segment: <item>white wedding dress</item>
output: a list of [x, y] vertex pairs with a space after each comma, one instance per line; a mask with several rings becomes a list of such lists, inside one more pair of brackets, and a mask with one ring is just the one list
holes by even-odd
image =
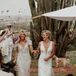
[[19, 51], [17, 59], [17, 69], [18, 67], [17, 72], [17, 76], [30, 76], [30, 69], [31, 59], [29, 51], [29, 49], [28, 45], [32, 45], [32, 43], [27, 42], [27, 44], [26, 42], [24, 47], [19, 44], [18, 45], [18, 49]]
[[44, 61], [44, 58], [47, 58], [50, 54], [52, 50], [52, 42], [50, 40], [50, 44], [47, 50], [47, 53], [44, 46], [43, 42], [44, 41], [40, 42], [40, 50], [41, 52], [38, 64], [38, 76], [55, 76], [52, 68], [52, 58], [47, 61]]

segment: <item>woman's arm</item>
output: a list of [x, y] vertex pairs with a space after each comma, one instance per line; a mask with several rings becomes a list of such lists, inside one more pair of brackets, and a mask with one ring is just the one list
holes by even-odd
[[5, 29], [5, 30], [7, 33], [7, 37], [11, 36], [12, 35], [13, 37], [13, 30], [11, 29], [12, 30]]
[[32, 45], [29, 45], [30, 52], [35, 54], [39, 54], [40, 52], [40, 42], [37, 49], [38, 50], [33, 50], [33, 49]]
[[34, 53], [32, 45], [29, 45], [29, 51], [32, 53]]
[[38, 45], [38, 47], [36, 52], [39, 54], [40, 52], [40, 47], [41, 41]]
[[54, 55], [56, 51], [56, 49], [55, 45], [56, 45], [53, 41], [52, 44], [52, 51], [48, 57], [43, 60], [47, 61], [54, 56]]
[[40, 54], [40, 44], [39, 42], [37, 49], [38, 50], [34, 50], [35, 55], [36, 54]]
[[13, 56], [13, 60], [12, 58], [14, 64], [15, 62], [16, 64], [18, 53], [19, 53], [18, 46], [16, 47], [14, 47]]
[[11, 33], [7, 34], [7, 37], [13, 36], [13, 32], [9, 32]]

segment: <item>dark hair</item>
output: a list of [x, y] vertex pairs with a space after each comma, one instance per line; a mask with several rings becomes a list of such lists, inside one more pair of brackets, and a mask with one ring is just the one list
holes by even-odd
[[73, 74], [68, 74], [65, 76], [73, 76]]
[[13, 26], [11, 25], [6, 26], [11, 28]]
[[1, 36], [7, 31], [3, 31], [0, 35]]

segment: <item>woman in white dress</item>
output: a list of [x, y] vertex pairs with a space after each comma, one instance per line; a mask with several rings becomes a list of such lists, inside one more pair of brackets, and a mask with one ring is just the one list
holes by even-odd
[[52, 67], [52, 58], [55, 53], [55, 43], [54, 42], [50, 40], [51, 32], [47, 30], [44, 30], [42, 33], [43, 42], [42, 40], [39, 44], [38, 50], [39, 48], [40, 55], [38, 63], [38, 76], [54, 76], [54, 73]]
[[[17, 45], [17, 50], [18, 50], [18, 52], [16, 56], [16, 64], [17, 64], [17, 76], [30, 76], [30, 64], [31, 64], [31, 57], [30, 57], [30, 52], [33, 53], [32, 42], [31, 41], [29, 41], [26, 39], [26, 34], [24, 33], [24, 31], [21, 31], [19, 36], [19, 41]], [[30, 51], [30, 52], [29, 51]]]

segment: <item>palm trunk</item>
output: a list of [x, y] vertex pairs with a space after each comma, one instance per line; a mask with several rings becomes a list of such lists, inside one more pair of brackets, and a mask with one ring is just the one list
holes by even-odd
[[[34, 32], [33, 30], [34, 41], [36, 41], [36, 43], [34, 43], [34, 46], [38, 47], [37, 46], [38, 44], [41, 39], [41, 31], [45, 29], [50, 30], [52, 32], [53, 38], [57, 43], [57, 50], [56, 55], [60, 57], [66, 56], [65, 55], [67, 46], [70, 44], [70, 40], [71, 40], [75, 39], [74, 38], [74, 37], [71, 39], [70, 39], [69, 34], [70, 36], [69, 32], [71, 27], [71, 23], [73, 22], [66, 22], [54, 20], [46, 17], [43, 17], [33, 20], [34, 25], [33, 29], [32, 27], [30, 28], [35, 30]], [[65, 7], [72, 6], [74, 1], [72, 0], [37, 0], [38, 8], [37, 7], [37, 12], [33, 12], [35, 11], [35, 6], [33, 9], [32, 4], [34, 4], [34, 1], [33, 0], [29, 0], [32, 1], [30, 3], [31, 9], [32, 7], [32, 12], [33, 16], [38, 15], [40, 15], [47, 12], [52, 11], [59, 9], [61, 9]], [[37, 34], [35, 34], [36, 31]]]

